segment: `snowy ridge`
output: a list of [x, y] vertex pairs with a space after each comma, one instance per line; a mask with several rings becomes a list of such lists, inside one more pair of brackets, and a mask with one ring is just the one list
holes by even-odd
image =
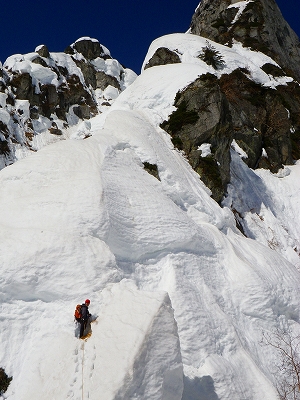
[[[271, 58], [260, 52], [254, 51], [244, 47], [238, 42], [234, 43], [232, 47], [225, 46], [200, 36], [190, 34], [173, 34], [164, 36], [154, 40], [150, 46], [144, 61], [142, 70], [158, 48], [165, 47], [177, 53], [183, 64], [193, 64], [199, 68], [199, 75], [210, 73], [219, 77], [223, 74], [228, 74], [238, 68], [246, 68], [250, 73], [250, 78], [255, 82], [274, 89], [279, 85], [283, 85], [294, 80], [290, 77], [286, 76], [278, 77], [274, 77], [264, 72], [260, 67], [268, 63], [278, 66], [278, 64]], [[222, 69], [217, 70], [207, 64], [199, 58], [203, 47], [208, 44], [212, 45], [221, 55], [224, 60], [225, 64]]]

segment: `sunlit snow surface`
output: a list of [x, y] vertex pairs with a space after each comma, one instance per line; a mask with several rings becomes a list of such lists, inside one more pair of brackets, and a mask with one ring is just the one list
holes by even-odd
[[[158, 48], [165, 47], [177, 53], [183, 64], [193, 64], [202, 70], [202, 74], [208, 72], [220, 76], [225, 73], [229, 73], [238, 68], [246, 68], [250, 73], [251, 79], [260, 84], [273, 88], [281, 84], [292, 81], [291, 77], [284, 76], [280, 77], [273, 77], [264, 72], [261, 68], [264, 64], [269, 63], [277, 65], [274, 60], [262, 53], [254, 51], [244, 47], [238, 42], [233, 43], [232, 47], [225, 46], [197, 35], [187, 34], [171, 34], [159, 38], [151, 43], [143, 64], [143, 68]], [[217, 70], [207, 64], [198, 57], [204, 51], [201, 49], [210, 44], [214, 49], [220, 53], [225, 63], [224, 68]]]
[[[188, 57], [186, 63], [149, 68], [115, 100], [110, 110], [92, 119], [89, 125], [79, 125], [78, 132], [87, 128], [92, 136], [84, 140], [67, 140], [50, 145], [0, 172], [0, 202], [2, 213], [0, 223], [0, 297], [1, 303], [0, 364], [13, 379], [6, 396], [10, 400], [117, 399], [194, 400], [204, 398], [215, 400], [276, 400], [274, 367], [277, 357], [275, 349], [260, 346], [263, 332], [286, 326], [299, 335], [300, 274], [299, 269], [299, 164], [286, 168], [277, 175], [247, 168], [236, 151], [232, 150], [233, 176], [226, 205], [237, 204], [244, 209], [250, 238], [245, 237], [236, 229], [234, 216], [226, 206], [222, 208], [210, 198], [210, 193], [181, 153], [174, 149], [169, 137], [158, 125], [172, 112], [175, 94], [208, 69], [201, 61], [191, 62]], [[74, 306], [88, 297], [91, 301], [90, 311], [98, 318], [92, 325], [92, 336], [85, 342], [79, 340], [73, 318]], [[173, 35], [172, 40], [179, 50], [192, 51], [197, 39], [187, 42], [188, 35]], [[145, 171], [143, 162], [157, 164], [160, 181]], [[241, 61], [229, 51], [228, 59], [233, 66]], [[276, 232], [276, 240], [265, 237], [268, 230]], [[198, 50], [206, 43], [200, 38]]]

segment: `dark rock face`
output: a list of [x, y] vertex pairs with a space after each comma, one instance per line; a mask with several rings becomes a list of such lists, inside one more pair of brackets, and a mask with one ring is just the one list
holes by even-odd
[[17, 74], [14, 74], [12, 78], [10, 83], [13, 89], [14, 94], [17, 99], [25, 100], [30, 98], [33, 99], [34, 93], [31, 77], [29, 73], [25, 73], [19, 74], [21, 73]]
[[49, 58], [50, 56], [49, 50], [48, 49], [46, 45], [41, 45], [36, 51], [39, 55], [40, 56], [45, 58]]
[[144, 165], [144, 169], [151, 175], [155, 177], [156, 179], [160, 180], [159, 174], [158, 172], [158, 168], [156, 164], [152, 164], [148, 162], [144, 162], [143, 165]]
[[191, 26], [191, 33], [205, 37], [222, 44], [230, 44], [234, 39], [240, 42], [246, 47], [263, 52], [272, 58], [290, 75], [300, 80], [300, 44], [297, 36], [284, 19], [275, 1], [276, 0], [254, 0], [248, 3], [246, 7], [240, 16], [235, 22], [234, 19], [238, 11], [236, 7], [227, 7], [237, 2], [232, 0], [202, 0], [195, 13], [192, 19]]
[[90, 63], [85, 60], [75, 60], [76, 65], [77, 65], [82, 72], [84, 79], [85, 82], [88, 87], [91, 86], [94, 90], [97, 88], [96, 73], [95, 69]]
[[102, 71], [97, 71], [96, 74], [96, 87], [102, 89], [100, 90], [104, 90], [108, 85], [110, 85], [120, 90], [120, 85], [116, 78], [112, 76], [106, 74]]
[[84, 38], [78, 40], [72, 45], [68, 48], [70, 50], [66, 51], [66, 52], [70, 51], [70, 55], [71, 54], [75, 53], [69, 48], [71, 48], [82, 54], [87, 60], [92, 60], [98, 57], [107, 58], [111, 58], [106, 54], [105, 53], [103, 48], [97, 40], [92, 40], [88, 38]]
[[[226, 97], [222, 92], [215, 76], [208, 74], [200, 77], [183, 91], [177, 94], [174, 104], [178, 109], [160, 126], [172, 136], [173, 144], [179, 149], [184, 151], [191, 165], [200, 176], [204, 183], [211, 189], [213, 198], [217, 201], [221, 201], [230, 177], [230, 146], [232, 138], [231, 131], [231, 118], [228, 103]], [[197, 148], [204, 143], [211, 143], [211, 155], [207, 157], [201, 157], [201, 151]]]
[[168, 49], [164, 47], [160, 47], [162, 48], [157, 49], [155, 53], [148, 62], [144, 68], [145, 69], [155, 66], [162, 65], [170, 64], [179, 63], [181, 62], [180, 58], [177, 53]]
[[[250, 80], [242, 70], [235, 70], [229, 75], [223, 75], [220, 79], [220, 85], [221, 89], [226, 96], [229, 104], [229, 108], [232, 120], [233, 137], [243, 150], [248, 154], [248, 158], [244, 160], [250, 168], [255, 168], [264, 166], [275, 172], [284, 165], [293, 163], [293, 155], [298, 151], [299, 143], [293, 143], [293, 130], [297, 131], [300, 129], [299, 120], [299, 109], [295, 110], [295, 104], [300, 105], [300, 88], [295, 82], [290, 83], [286, 86], [278, 86], [276, 90], [266, 88]], [[262, 151], [263, 147], [268, 155], [268, 159], [262, 158]]]
[[[226, 192], [226, 187], [230, 179], [230, 146], [233, 139], [249, 156], [244, 160], [250, 168], [264, 167], [276, 172], [284, 165], [293, 163], [293, 160], [299, 158], [300, 152], [300, 86], [295, 82], [290, 83], [286, 86], [278, 86], [276, 90], [263, 87], [249, 79], [246, 70], [238, 69], [229, 74], [223, 74], [219, 80], [212, 74], [203, 75], [176, 96], [174, 104], [178, 109], [160, 126], [172, 136], [172, 141], [177, 148], [184, 151], [191, 165], [200, 176], [203, 181], [212, 191], [212, 197], [219, 203]], [[211, 146], [211, 152], [209, 156], [203, 157], [199, 146], [208, 142]], [[263, 157], [263, 148], [266, 152], [269, 158]]]
[[[89, 108], [88, 118], [97, 113], [97, 107], [90, 92], [84, 84], [80, 80], [76, 74], [69, 75], [68, 70], [64, 77], [64, 83], [57, 87], [51, 84], [40, 85], [38, 94], [32, 82], [32, 79], [29, 73], [13, 74], [10, 84], [16, 99], [29, 101], [30, 105], [35, 111], [37, 113], [36, 118], [40, 115], [50, 118], [50, 114], [56, 114], [58, 118], [66, 120], [66, 114], [72, 105], [81, 104], [84, 98], [84, 102]], [[62, 75], [57, 70], [57, 75], [61, 77]]]

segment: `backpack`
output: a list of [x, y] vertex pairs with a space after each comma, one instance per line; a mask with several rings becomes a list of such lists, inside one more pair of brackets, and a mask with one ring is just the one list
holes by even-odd
[[74, 317], [77, 319], [80, 319], [82, 315], [81, 310], [81, 305], [77, 305], [74, 313]]
[[82, 304], [81, 307], [81, 319], [85, 321], [87, 321], [89, 317], [88, 307], [84, 304]]

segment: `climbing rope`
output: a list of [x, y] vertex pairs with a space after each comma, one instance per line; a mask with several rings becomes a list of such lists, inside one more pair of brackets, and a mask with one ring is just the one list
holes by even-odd
[[[86, 340], [92, 335], [92, 331], [90, 330], [85, 336], [80, 339], [83, 339], [81, 348], [82, 350], [82, 400], [84, 399], [84, 345]], [[97, 324], [96, 318], [95, 320], [91, 321], [92, 322], [96, 321]]]
[[84, 386], [83, 384], [84, 380], [83, 376], [84, 378], [84, 342], [83, 340], [82, 347], [82, 400], [83, 400], [84, 397], [83, 393], [84, 395]]

